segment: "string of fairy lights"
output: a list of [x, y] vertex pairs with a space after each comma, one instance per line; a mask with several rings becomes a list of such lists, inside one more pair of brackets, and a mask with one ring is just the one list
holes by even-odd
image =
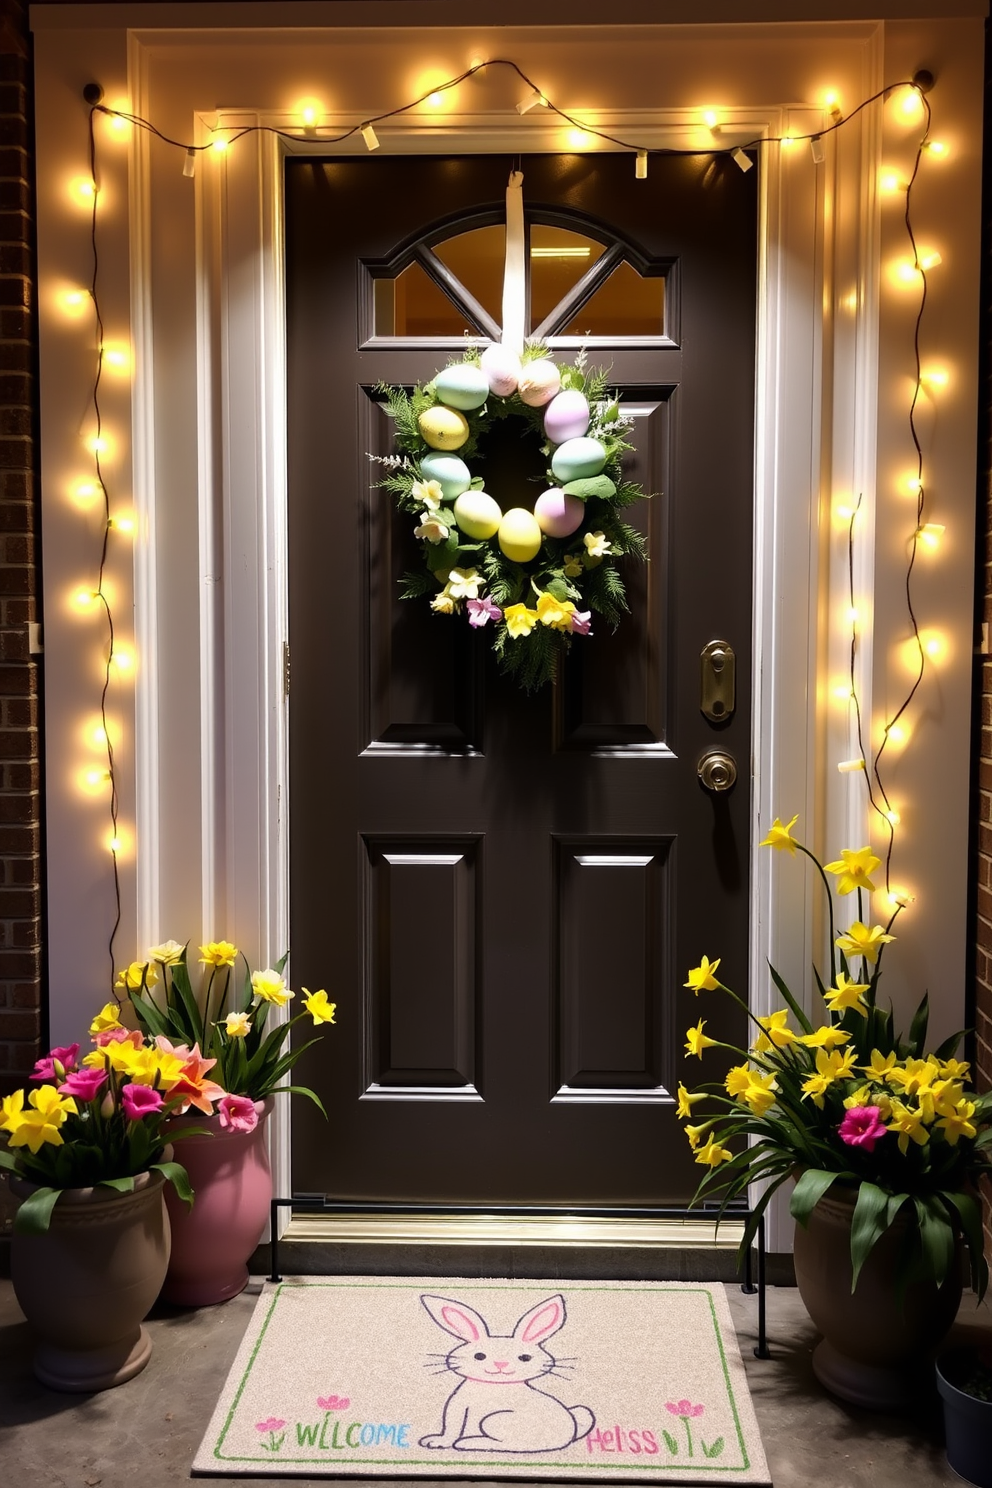
[[927, 300], [928, 274], [940, 261], [939, 253], [920, 254], [911, 216], [912, 193], [925, 157], [944, 155], [945, 147], [931, 137], [932, 113], [927, 95], [933, 85], [933, 75], [923, 71], [878, 90], [845, 114], [835, 94], [821, 101], [829, 122], [810, 132], [724, 139], [720, 112], [703, 108], [699, 118], [709, 137], [697, 146], [643, 146], [561, 108], [514, 60], [476, 59], [465, 70], [405, 103], [336, 130], [321, 122], [324, 111], [318, 100], [304, 100], [297, 109], [299, 123], [288, 127], [251, 123], [232, 129], [218, 124], [207, 141], [192, 143], [172, 138], [149, 120], [122, 107], [108, 107], [99, 84], [87, 85], [89, 178], [75, 186], [90, 208], [91, 280], [87, 290], [69, 294], [75, 314], [91, 301], [96, 341], [94, 377], [89, 400], [95, 434], [87, 441], [93, 458], [93, 477], [76, 488], [100, 496], [103, 518], [95, 586], [78, 591], [80, 608], [97, 607], [104, 618], [103, 677], [96, 734], [105, 755], [105, 767], [86, 772], [88, 788], [106, 786], [111, 830], [108, 842], [113, 868], [114, 917], [108, 943], [112, 986], [116, 978], [116, 940], [122, 917], [120, 804], [114, 736], [108, 702], [114, 675], [132, 671], [135, 657], [118, 641], [107, 571], [113, 536], [133, 533], [134, 517], [115, 511], [102, 459], [106, 449], [101, 392], [105, 370], [130, 369], [129, 354], [106, 340], [100, 297], [98, 210], [101, 187], [96, 119], [104, 116], [116, 133], [136, 128], [181, 153], [183, 175], [194, 177], [198, 158], [208, 151], [220, 155], [248, 135], [264, 133], [310, 147], [340, 145], [359, 136], [369, 152], [381, 147], [378, 131], [390, 121], [422, 107], [439, 107], [445, 95], [480, 74], [510, 71], [526, 90], [514, 107], [520, 118], [540, 108], [569, 127], [565, 146], [577, 150], [598, 144], [633, 155], [635, 179], [646, 180], [650, 156], [723, 156], [747, 172], [765, 148], [776, 145], [785, 150], [807, 142], [816, 165], [825, 161], [824, 139], [872, 106], [901, 93], [907, 114], [924, 116], [909, 181], [889, 185], [905, 192], [904, 220], [911, 252], [903, 277], [920, 285], [914, 333], [915, 383], [907, 420], [915, 457], [916, 524], [910, 539], [905, 585], [906, 606], [917, 663], [907, 692], [885, 718], [878, 747], [866, 752], [856, 670], [861, 633], [854, 589], [856, 526], [862, 497], [850, 508], [836, 508], [847, 524], [850, 649], [849, 696], [859, 757], [838, 763], [839, 770], [864, 772], [869, 803], [889, 836], [885, 858], [886, 889], [897, 908], [904, 908], [911, 896], [891, 892], [891, 867], [899, 815], [893, 806], [882, 768], [887, 745], [895, 742], [933, 656], [921, 630], [914, 600], [913, 581], [919, 548], [936, 546], [945, 529], [928, 520], [924, 454], [916, 420], [919, 397], [939, 383], [939, 376], [924, 374], [921, 357], [921, 332]]

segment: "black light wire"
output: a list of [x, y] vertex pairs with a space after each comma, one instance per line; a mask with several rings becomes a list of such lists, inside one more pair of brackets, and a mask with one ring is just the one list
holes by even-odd
[[[762, 144], [819, 140], [850, 122], [867, 107], [902, 87], [914, 88], [925, 111], [925, 129], [917, 149], [912, 175], [905, 192], [905, 226], [922, 281], [921, 299], [914, 330], [916, 381], [909, 417], [910, 431], [917, 458], [918, 480], [917, 518], [905, 582], [906, 602], [919, 659], [917, 674], [905, 699], [885, 727], [884, 736], [865, 776], [871, 806], [886, 824], [889, 838], [885, 859], [886, 888], [890, 891], [890, 874], [895, 835], [889, 799], [879, 769], [891, 729], [911, 704], [926, 672], [926, 661], [912, 595], [912, 581], [925, 503], [922, 450], [915, 421], [921, 373], [920, 331], [927, 300], [927, 276], [919, 260], [910, 212], [912, 191], [929, 138], [932, 112], [922, 84], [915, 78], [890, 83], [823, 128], [801, 134], [758, 136], [742, 143], [696, 149], [663, 146], [647, 150], [608, 131], [594, 127], [555, 105], [517, 63], [509, 59], [495, 58], [472, 65], [456, 77], [435, 86], [412, 101], [370, 117], [335, 135], [320, 134], [318, 126], [295, 131], [264, 124], [247, 125], [224, 137], [227, 147], [251, 133], [267, 133], [295, 143], [312, 140], [322, 144], [339, 144], [361, 133], [364, 128], [402, 115], [491, 67], [509, 68], [534, 93], [549, 112], [585, 134], [632, 152], [669, 156], [727, 155], [759, 148]], [[99, 443], [95, 450], [96, 473], [104, 504], [104, 527], [96, 593], [105, 613], [109, 646], [100, 706], [111, 790], [112, 852], [115, 917], [108, 944], [112, 988], [116, 978], [115, 945], [123, 913], [117, 845], [119, 804], [113, 743], [108, 722], [107, 702], [113, 666], [115, 631], [112, 611], [103, 586], [112, 524], [109, 493], [102, 471]], [[97, 155], [94, 123], [96, 114], [119, 118], [192, 157], [214, 147], [214, 141], [193, 145], [174, 139], [142, 116], [96, 102], [90, 106], [88, 126], [90, 171], [94, 189], [91, 217], [92, 280], [90, 289], [98, 339], [96, 372], [91, 398], [98, 442], [102, 432], [101, 391], [104, 327], [98, 298]], [[853, 629], [850, 652], [851, 695], [855, 706], [857, 736], [861, 760], [866, 762], [860, 705], [855, 684], [857, 629]], [[848, 582], [853, 610], [853, 570], [854, 520], [861, 503], [860, 495], [848, 530]], [[884, 804], [877, 801], [871, 778]]]

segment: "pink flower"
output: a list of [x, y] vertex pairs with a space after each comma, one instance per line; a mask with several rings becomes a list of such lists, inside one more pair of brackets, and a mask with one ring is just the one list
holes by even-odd
[[257, 1124], [258, 1118], [254, 1103], [249, 1097], [225, 1093], [216, 1105], [221, 1127], [241, 1132], [251, 1132]]
[[490, 598], [486, 596], [476, 599], [468, 599], [467, 604], [470, 625], [476, 628], [484, 627], [490, 619], [495, 620], [502, 618], [502, 610], [492, 602]]
[[282, 1429], [286, 1424], [285, 1420], [271, 1417], [266, 1420], [256, 1424], [256, 1429], [262, 1432], [274, 1432]]
[[694, 1418], [702, 1414], [704, 1410], [704, 1404], [692, 1404], [687, 1398], [677, 1402], [666, 1402], [666, 1409], [675, 1416]]
[[318, 1397], [316, 1401], [318, 1408], [328, 1411], [334, 1410], [341, 1411], [348, 1409], [350, 1405], [350, 1397], [341, 1397], [335, 1394], [332, 1394], [327, 1397]]
[[839, 1128], [839, 1135], [842, 1141], [849, 1145], [862, 1148], [868, 1152], [872, 1152], [876, 1144], [888, 1132], [879, 1107], [873, 1106], [849, 1108]]
[[77, 1042], [69, 1046], [54, 1047], [46, 1057], [37, 1061], [30, 1079], [36, 1081], [55, 1081], [74, 1071], [77, 1067], [77, 1058], [80, 1046]]
[[107, 1078], [107, 1070], [88, 1067], [81, 1070], [71, 1072], [58, 1088], [60, 1093], [69, 1095], [87, 1102], [93, 1100]]
[[121, 1094], [121, 1104], [126, 1118], [133, 1121], [140, 1120], [146, 1116], [161, 1110], [164, 1104], [161, 1092], [148, 1086], [130, 1083], [123, 1086]]
[[582, 612], [576, 611], [571, 616], [571, 622], [570, 629], [572, 633], [585, 636], [591, 635], [591, 612]]
[[112, 1043], [129, 1043], [135, 1048], [141, 1048], [143, 1041], [143, 1035], [139, 1030], [130, 1031], [122, 1027], [101, 1031], [94, 1036], [94, 1044], [98, 1047], [103, 1047]]

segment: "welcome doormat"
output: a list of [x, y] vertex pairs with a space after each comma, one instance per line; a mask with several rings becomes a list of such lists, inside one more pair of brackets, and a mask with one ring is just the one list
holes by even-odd
[[267, 1282], [193, 1465], [194, 1474], [528, 1479], [769, 1484], [770, 1480], [724, 1290], [716, 1284], [337, 1277]]

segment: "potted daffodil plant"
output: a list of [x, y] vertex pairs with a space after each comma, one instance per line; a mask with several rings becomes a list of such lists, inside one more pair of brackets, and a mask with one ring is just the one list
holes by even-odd
[[[179, 1305], [199, 1305], [226, 1300], [241, 1291], [248, 1282], [248, 1261], [268, 1220], [272, 1186], [265, 1123], [278, 1093], [300, 1093], [324, 1109], [317, 1095], [307, 1087], [289, 1083], [289, 1073], [303, 1053], [321, 1040], [313, 1038], [290, 1048], [290, 1033], [303, 1022], [314, 1028], [334, 1023], [335, 1007], [324, 990], [302, 990], [302, 1013], [274, 1021], [296, 996], [285, 979], [286, 956], [271, 968], [254, 972], [232, 941], [220, 939], [199, 946], [199, 979], [190, 974], [188, 945], [169, 939], [120, 972], [117, 989], [126, 997], [142, 1030], [158, 1044], [192, 1046], [204, 1053], [204, 1069], [220, 1090], [214, 1115], [196, 1131], [185, 1131], [185, 1118], [171, 1123], [172, 1141], [189, 1171], [198, 1202], [188, 1215], [167, 1199], [173, 1223], [172, 1254], [162, 1296]], [[240, 956], [245, 973], [236, 991], [234, 972]]]
[[[756, 1035], [747, 1050], [709, 1038], [704, 1017], [687, 1033], [686, 1056], [702, 1058], [709, 1047], [728, 1052], [734, 1060], [721, 1081], [678, 1091], [678, 1111], [697, 1162], [706, 1168], [696, 1198], [722, 1193], [723, 1206], [758, 1189], [742, 1248], [750, 1245], [759, 1219], [776, 1190], [795, 1179], [789, 1206], [796, 1221], [795, 1260], [799, 1292], [824, 1338], [814, 1354], [814, 1370], [830, 1390], [859, 1404], [887, 1408], [904, 1401], [924, 1357], [951, 1324], [961, 1295], [961, 1252], [967, 1252], [972, 1285], [980, 1300], [987, 1286], [978, 1182], [990, 1169], [992, 1094], [979, 1095], [969, 1086], [969, 1065], [957, 1057], [961, 1033], [927, 1050], [928, 998], [924, 996], [904, 1035], [878, 996], [883, 957], [903, 906], [898, 903], [886, 925], [872, 924], [865, 906], [881, 861], [866, 845], [825, 864], [793, 835], [796, 816], [786, 825], [776, 818], [761, 846], [811, 862], [825, 890], [830, 943], [827, 974], [813, 973], [825, 1016], [812, 1018], [775, 968], [768, 969], [783, 1006], [759, 1018], [719, 978], [720, 960], [703, 956], [684, 984], [695, 994], [728, 995], [742, 1006]], [[836, 925], [834, 897], [858, 908]]]

